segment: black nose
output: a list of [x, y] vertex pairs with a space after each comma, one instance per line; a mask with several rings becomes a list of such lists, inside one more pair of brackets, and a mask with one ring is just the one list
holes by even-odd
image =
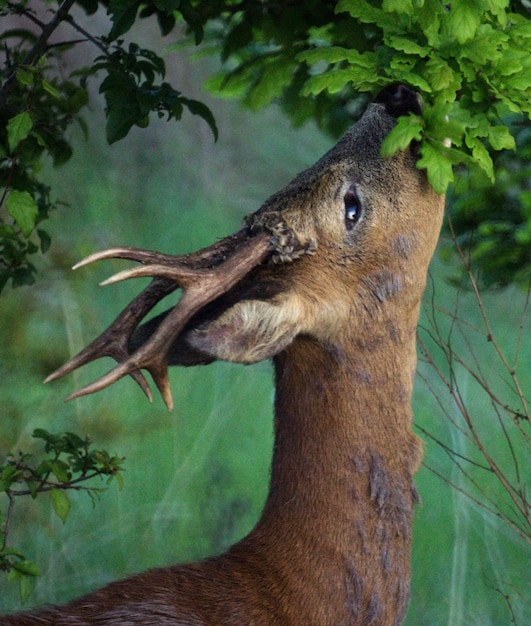
[[384, 104], [388, 114], [394, 117], [397, 117], [411, 113], [418, 115], [422, 114], [422, 109], [420, 97], [413, 89], [406, 85], [400, 84], [392, 84], [385, 87], [378, 95], [375, 99], [376, 103]]

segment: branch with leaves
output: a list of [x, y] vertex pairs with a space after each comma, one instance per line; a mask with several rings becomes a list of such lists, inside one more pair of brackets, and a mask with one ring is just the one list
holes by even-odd
[[32, 454], [20, 452], [8, 455], [3, 465], [0, 465], [0, 490], [7, 498], [6, 512], [0, 516], [2, 544], [0, 550], [0, 570], [7, 573], [9, 581], [19, 583], [22, 603], [26, 600], [33, 588], [35, 577], [40, 575], [37, 565], [25, 557], [22, 551], [9, 545], [9, 534], [14, 513], [15, 502], [18, 498], [29, 496], [34, 500], [39, 494], [49, 493], [54, 512], [64, 523], [72, 507], [67, 491], [81, 491], [87, 493], [95, 503], [96, 498], [106, 487], [86, 485], [96, 478], [105, 479], [107, 485], [116, 480], [121, 491], [123, 484], [123, 458], [110, 454], [104, 450], [92, 449], [92, 442], [87, 438], [82, 438], [71, 432], [54, 434], [42, 429], [35, 429], [33, 437], [44, 442], [45, 457], [37, 458]]
[[[180, 120], [185, 109], [204, 118], [217, 138], [216, 122], [207, 106], [187, 97], [163, 80], [166, 72], [165, 63], [159, 55], [134, 43], [124, 47], [119, 39], [135, 22], [140, 2], [111, 2], [107, 7], [112, 19], [112, 27], [108, 33], [92, 33], [73, 18], [72, 9], [76, 4], [81, 5], [89, 15], [99, 8], [98, 2], [65, 0], [55, 9], [46, 3], [47, 13], [52, 12], [49, 21], [44, 22], [35, 15], [30, 1], [0, 2], [0, 17], [17, 17], [28, 22], [28, 27], [8, 30], [0, 34], [0, 41], [4, 48], [4, 66], [0, 73], [0, 181], [4, 189], [0, 193], [0, 291], [11, 280], [14, 287], [33, 283], [36, 269], [30, 258], [37, 252], [45, 253], [50, 247], [50, 236], [39, 226], [60, 203], [51, 200], [51, 189], [40, 179], [41, 160], [48, 154], [56, 167], [63, 164], [71, 157], [73, 149], [68, 134], [73, 121], [79, 123], [86, 134], [89, 129], [80, 115], [88, 103], [87, 79], [97, 74], [104, 75], [99, 89], [105, 95], [107, 124], [106, 129], [107, 142], [113, 143], [125, 137], [133, 126], [148, 127], [150, 112], [167, 119]], [[99, 55], [90, 65], [76, 70], [65, 79], [58, 69], [63, 52], [87, 41], [92, 44]], [[187, 3], [170, 2], [167, 7], [143, 5], [142, 16], [157, 14], [162, 34], [176, 25], [175, 11], [180, 4], [180, 20], [196, 24], [195, 13], [186, 10]], [[60, 24], [69, 25], [84, 38], [71, 41], [53, 41]], [[195, 25], [196, 37], [201, 33]]]

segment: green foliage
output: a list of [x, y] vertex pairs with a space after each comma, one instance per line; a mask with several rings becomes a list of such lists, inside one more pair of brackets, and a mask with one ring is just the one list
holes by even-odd
[[156, 112], [160, 118], [166, 113], [168, 119], [181, 119], [184, 107], [188, 108], [191, 113], [200, 115], [209, 125], [217, 140], [217, 130], [215, 121], [209, 109], [203, 103], [185, 97], [168, 83], [154, 84], [156, 76], [163, 78], [165, 74], [165, 65], [163, 60], [150, 50], [140, 48], [137, 44], [131, 43], [127, 51], [117, 44], [114, 52], [108, 55], [98, 57], [90, 72], [106, 71], [107, 75], [100, 86], [100, 91], [105, 96], [107, 117], [106, 134], [108, 143], [111, 144], [125, 137], [133, 126], [146, 127], [149, 123], [149, 112]]
[[[208, 107], [202, 103], [186, 97], [167, 82], [156, 82], [165, 76], [165, 62], [154, 52], [131, 42], [126, 48], [118, 38], [127, 33], [139, 16], [145, 18], [155, 15], [162, 35], [167, 35], [176, 25], [179, 19], [187, 23], [198, 43], [202, 37], [202, 21], [190, 2], [181, 0], [159, 0], [155, 3], [124, 0], [101, 1], [80, 0], [78, 4], [90, 15], [102, 4], [107, 8], [112, 24], [108, 33], [98, 34], [89, 33], [76, 22], [71, 11], [76, 2], [68, 0], [55, 9], [46, 1], [46, 23], [35, 17], [26, 0], [16, 3], [1, 3], [0, 17], [15, 17], [28, 27], [7, 30], [0, 34], [4, 57], [0, 77], [0, 180], [3, 190], [0, 194], [0, 292], [10, 280], [14, 287], [33, 283], [36, 267], [30, 258], [37, 253], [46, 253], [51, 243], [48, 233], [39, 226], [60, 203], [51, 199], [51, 190], [40, 178], [43, 159], [49, 157], [55, 166], [60, 166], [70, 159], [73, 150], [69, 135], [71, 124], [77, 122], [86, 134], [88, 128], [80, 115], [88, 103], [87, 78], [96, 75], [101, 78], [100, 91], [105, 96], [107, 121], [106, 130], [107, 142], [113, 143], [125, 137], [133, 126], [144, 128], [148, 125], [150, 112], [167, 119], [180, 120], [185, 109], [203, 118], [217, 137], [215, 121]], [[68, 43], [48, 43], [61, 23], [67, 24], [90, 42], [99, 56], [86, 66], [65, 77], [60, 55], [86, 39]]]
[[[209, 40], [226, 62], [224, 70], [207, 83], [213, 91], [239, 99], [253, 109], [276, 100], [298, 125], [309, 118], [336, 135], [357, 117], [361, 105], [388, 83], [401, 82], [414, 86], [424, 98], [423, 116], [410, 115], [400, 120], [383, 145], [386, 156], [406, 148], [412, 140], [420, 143], [418, 167], [426, 170], [431, 185], [440, 194], [457, 181], [452, 198], [460, 197], [463, 176], [468, 183], [467, 194], [455, 205], [456, 229], [461, 229], [465, 203], [472, 203], [468, 213], [474, 212], [474, 220], [468, 219], [467, 236], [475, 241], [472, 262], [482, 272], [485, 284], [507, 285], [514, 279], [524, 286], [529, 278], [529, 250], [527, 239], [531, 226], [525, 195], [516, 200], [518, 217], [512, 214], [516, 187], [525, 192], [526, 160], [514, 155], [517, 124], [528, 123], [531, 112], [531, 27], [528, 4], [503, 0], [414, 1], [343, 0], [323, 3], [304, 2], [297, 13], [268, 11], [230, 14], [208, 32]], [[517, 162], [523, 170], [517, 173]]]
[[[347, 12], [353, 19], [352, 28], [362, 28], [371, 44], [370, 50], [359, 51], [337, 46], [331, 40], [308, 52], [300, 53], [299, 59], [313, 65], [325, 63], [325, 69], [307, 81], [303, 91], [309, 95], [325, 90], [336, 91], [349, 80], [359, 91], [371, 91], [393, 82], [408, 83], [418, 89], [426, 103], [422, 119], [410, 118], [415, 136], [422, 135], [420, 167], [426, 169], [431, 184], [438, 193], [444, 192], [453, 178], [453, 166], [462, 163], [471, 168], [478, 168], [493, 181], [494, 169], [487, 147], [497, 150], [513, 149], [515, 145], [513, 136], [500, 118], [509, 112], [530, 115], [531, 60], [530, 51], [531, 23], [521, 14], [507, 12], [507, 2], [481, 2], [458, 1], [448, 4], [433, 0], [415, 3], [401, 2], [372, 3], [354, 0], [341, 0], [335, 8], [338, 13]], [[396, 128], [386, 142], [388, 153], [403, 148], [402, 128]]]
[[[318, 107], [316, 99], [327, 93], [338, 106], [343, 106], [343, 97], [357, 93], [374, 94], [385, 85], [396, 82], [410, 84], [422, 94], [426, 108], [421, 119], [410, 118], [412, 136], [422, 139], [419, 167], [427, 169], [429, 181], [438, 193], [444, 192], [453, 179], [453, 168], [460, 163], [493, 180], [494, 170], [488, 148], [499, 150], [514, 149], [514, 138], [501, 118], [508, 113], [530, 114], [531, 61], [530, 50], [531, 25], [523, 7], [511, 9], [506, 1], [459, 0], [449, 3], [432, 0], [414, 2], [341, 0], [336, 3], [326, 3], [326, 9], [313, 15], [302, 10], [288, 38], [281, 24], [284, 18], [280, 15], [273, 31], [267, 17], [226, 21], [226, 26], [217, 37], [223, 56], [232, 60], [232, 66], [209, 85], [230, 95], [241, 97], [251, 108], [280, 98], [289, 112], [288, 100], [293, 98], [293, 87], [297, 82], [298, 98], [307, 98]], [[388, 154], [404, 147], [404, 127], [404, 122], [385, 142]], [[296, 118], [329, 116], [330, 112], [318, 114], [309, 104], [297, 109]]]
[[[493, 156], [496, 184], [484, 180], [480, 182], [471, 180], [471, 174], [464, 172], [454, 187], [451, 198], [451, 227], [459, 245], [469, 259], [472, 266], [479, 271], [478, 281], [481, 288], [492, 287], [505, 287], [514, 283], [526, 290], [531, 280], [531, 131], [530, 125], [522, 125], [517, 122], [510, 130], [516, 138], [517, 151], [513, 152], [502, 152]], [[455, 261], [456, 246], [452, 242], [445, 245], [442, 251], [447, 261]], [[454, 283], [461, 282], [461, 277], [457, 277]]]
[[0, 551], [0, 571], [6, 572], [9, 581], [19, 583], [21, 600], [24, 603], [32, 591], [36, 576], [40, 576], [40, 571], [35, 563], [26, 559], [22, 551], [7, 545], [10, 526], [14, 512], [15, 498], [29, 496], [34, 499], [40, 494], [49, 492], [53, 509], [58, 517], [65, 523], [71, 508], [71, 502], [66, 492], [69, 490], [84, 491], [95, 501], [95, 497], [102, 491], [102, 487], [87, 486], [83, 484], [97, 477], [107, 478], [107, 484], [116, 479], [120, 490], [123, 486], [122, 467], [124, 459], [116, 456], [111, 456], [106, 450], [92, 450], [90, 440], [69, 432], [53, 434], [43, 429], [35, 429], [33, 437], [44, 442], [45, 456], [36, 459], [33, 454], [21, 452], [8, 455], [3, 465], [0, 465], [0, 489], [8, 498], [6, 515], [0, 515], [3, 541]]
[[[55, 77], [48, 80], [43, 78], [50, 68], [43, 56], [35, 66], [21, 64], [11, 71], [0, 96], [0, 180], [3, 190], [0, 195], [0, 291], [11, 278], [13, 286], [33, 283], [36, 269], [29, 257], [38, 252], [46, 252], [50, 244], [49, 234], [38, 226], [58, 204], [51, 199], [49, 186], [43, 183], [39, 177], [41, 159], [44, 154], [49, 155], [56, 166], [61, 165], [70, 158], [72, 150], [66, 137], [66, 131], [87, 101], [86, 90], [72, 82]], [[21, 51], [17, 49], [13, 53], [15, 58], [21, 58]]]
[[[207, 81], [207, 86], [218, 95], [238, 98], [243, 104], [254, 110], [273, 101], [278, 103], [297, 126], [308, 120], [315, 120], [319, 127], [335, 135], [340, 134], [360, 113], [369, 96], [363, 94], [337, 67], [338, 75], [327, 72], [330, 90], [316, 90], [310, 95], [304, 90], [316, 73], [310, 63], [303, 61], [302, 53], [312, 54], [314, 48], [321, 47], [327, 42], [341, 43], [350, 41], [350, 48], [362, 49], [365, 45], [363, 36], [349, 28], [349, 20], [335, 13], [335, 2], [310, 1], [284, 6], [272, 4], [265, 7], [257, 1], [239, 3], [240, 10], [220, 13], [216, 21], [211, 23], [206, 31], [205, 42], [211, 51], [219, 55], [224, 63], [224, 69]], [[354, 56], [357, 51], [352, 49], [346, 53]]]

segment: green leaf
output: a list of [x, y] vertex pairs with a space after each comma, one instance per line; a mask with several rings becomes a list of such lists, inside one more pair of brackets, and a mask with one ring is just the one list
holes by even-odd
[[41, 251], [44, 254], [48, 251], [51, 245], [51, 238], [49, 234], [45, 231], [41, 229], [37, 229], [37, 234], [39, 238]]
[[[458, 58], [461, 67], [464, 68], [463, 59], [467, 59], [471, 61], [476, 65], [482, 66], [497, 61], [503, 60], [503, 53], [508, 37], [505, 33], [495, 30], [488, 25], [482, 25], [477, 34], [470, 40], [459, 50], [460, 54]], [[479, 68], [473, 67], [474, 75]]]
[[10, 119], [7, 124], [8, 145], [11, 152], [18, 146], [20, 142], [27, 138], [31, 130], [33, 124], [29, 113], [25, 111]]
[[15, 221], [20, 230], [25, 237], [29, 237], [35, 225], [35, 221], [38, 214], [38, 208], [35, 201], [28, 191], [24, 191], [12, 190], [8, 196], [6, 202], [7, 211]]
[[168, 13], [170, 13], [178, 9], [180, 4], [180, 0], [154, 0], [154, 3], [157, 8]]
[[328, 47], [319, 47], [300, 53], [297, 57], [297, 61], [304, 61], [310, 64], [314, 64], [323, 61], [333, 64], [346, 60], [349, 64], [367, 68], [375, 68], [377, 61], [376, 55], [371, 52], [360, 53], [357, 50], [344, 48], [339, 46], [332, 46]]
[[109, 3], [108, 12], [111, 16], [113, 24], [112, 28], [109, 34], [109, 39], [113, 40], [130, 30], [136, 20], [136, 16], [141, 3], [139, 0], [111, 0]]
[[117, 105], [107, 110], [106, 137], [109, 144], [113, 144], [127, 135], [132, 126], [141, 121], [144, 117], [137, 103], [131, 103], [124, 105]]
[[210, 128], [213, 134], [216, 142], [218, 138], [218, 131], [214, 116], [213, 115], [208, 106], [201, 102], [193, 99], [181, 98], [182, 102], [187, 106], [189, 110], [192, 114], [197, 115], [201, 117], [206, 121]]
[[2, 291], [11, 277], [11, 272], [8, 270], [0, 270], [0, 292]]
[[25, 86], [29, 86], [33, 85], [34, 77], [33, 72], [26, 70], [22, 68], [18, 68], [16, 74], [17, 81], [20, 85]]
[[[3, 469], [0, 475], [0, 491], [5, 491], [9, 489], [13, 483], [19, 480], [22, 474], [22, 471], [16, 467], [12, 465], [6, 465]], [[4, 554], [5, 552], [1, 553]]]
[[381, 147], [381, 154], [385, 157], [391, 156], [398, 151], [406, 150], [413, 140], [420, 141], [422, 137], [422, 120], [419, 116], [411, 115], [400, 117], [397, 123], [390, 133], [385, 137]]
[[[513, 90], [517, 92], [524, 92], [528, 91], [531, 87], [531, 72], [527, 71], [512, 76], [508, 79], [507, 83], [509, 87]], [[528, 97], [527, 97], [529, 102], [529, 95]]]
[[283, 90], [290, 82], [292, 78], [294, 69], [292, 61], [281, 58], [278, 58], [264, 67], [261, 77], [253, 86], [249, 94], [248, 103], [252, 110], [256, 110], [268, 104], [276, 98], [281, 96]]
[[387, 14], [380, 9], [373, 6], [365, 0], [340, 0], [337, 4], [335, 8], [336, 13], [348, 12], [352, 17], [356, 18], [363, 23], [373, 23], [390, 32], [396, 31], [397, 24], [396, 15]]
[[494, 182], [494, 166], [492, 160], [488, 151], [479, 139], [474, 139], [472, 143], [472, 155], [475, 160], [477, 165], [485, 172], [492, 182]]
[[40, 571], [34, 562], [23, 559], [25, 560], [20, 560], [12, 563], [12, 567], [19, 572], [25, 576], [31, 576], [33, 577], [42, 575]]
[[385, 38], [386, 43], [394, 49], [405, 52], [407, 54], [419, 56], [423, 58], [431, 54], [431, 49], [425, 46], [421, 46], [410, 38], [395, 36], [390, 36]]
[[[54, 444], [57, 440], [57, 436], [52, 434], [44, 429], [40, 428], [36, 428], [32, 433], [32, 437], [44, 440], [46, 442], [49, 444]], [[45, 449], [48, 451], [48, 448]]]
[[382, 4], [382, 8], [386, 13], [393, 12], [401, 14], [411, 15], [414, 10], [414, 3], [409, 0], [383, 0]]
[[44, 79], [41, 79], [41, 82], [43, 89], [53, 97], [57, 99], [61, 99], [61, 95], [59, 91], [49, 82]]
[[488, 138], [493, 149], [497, 151], [507, 149], [512, 150], [516, 148], [514, 137], [510, 133], [509, 129], [505, 126], [492, 126], [489, 130]]
[[353, 84], [358, 92], [369, 91], [376, 85], [382, 83], [382, 79], [377, 75], [373, 69], [352, 66], [346, 69], [333, 70], [311, 77], [306, 81], [302, 90], [302, 95], [306, 96], [311, 94], [316, 95], [325, 90], [332, 94], [340, 91], [349, 84]]
[[439, 57], [432, 54], [426, 63], [424, 68], [425, 72], [425, 77], [435, 91], [441, 91], [451, 86], [457, 91], [461, 85], [461, 80], [459, 75], [455, 72], [452, 69], [448, 63]]
[[405, 70], [399, 67], [399, 64], [392, 63], [391, 68], [390, 77], [395, 81], [406, 83], [420, 90], [425, 93], [432, 93], [432, 89], [428, 82], [419, 74], [415, 72]]
[[444, 155], [441, 150], [437, 149], [428, 142], [424, 141], [420, 149], [421, 157], [417, 162], [418, 168], [427, 170], [428, 181], [436, 193], [441, 194], [445, 192], [448, 186], [453, 180], [453, 172], [451, 163]]
[[12, 547], [7, 547], [7, 548], [0, 550], [0, 557], [11, 556], [19, 556], [22, 560], [24, 556], [22, 552], [16, 548]]
[[482, 20], [482, 15], [483, 11], [479, 8], [473, 0], [452, 0], [450, 8], [450, 12], [447, 21], [447, 26], [449, 31], [459, 43], [464, 43], [472, 39], [476, 33]]
[[415, 13], [415, 17], [429, 45], [435, 48], [439, 48], [441, 41], [441, 36], [440, 31], [441, 23], [447, 16], [446, 10], [442, 5], [439, 0], [424, 0], [421, 6], [417, 6]]
[[32, 593], [35, 586], [36, 581], [35, 576], [23, 576], [19, 581], [19, 590], [21, 603], [24, 604]]
[[194, 34], [195, 44], [199, 45], [204, 37], [203, 25], [203, 20], [202, 13], [194, 6], [192, 4], [190, 0], [181, 0], [179, 4], [179, 11], [188, 25], [190, 29]]
[[53, 474], [60, 482], [64, 483], [69, 481], [71, 477], [69, 473], [69, 468], [68, 464], [58, 459], [45, 462]]
[[64, 522], [65, 522], [71, 507], [70, 502], [66, 494], [63, 490], [57, 489], [52, 489], [50, 493], [54, 510], [58, 517]]

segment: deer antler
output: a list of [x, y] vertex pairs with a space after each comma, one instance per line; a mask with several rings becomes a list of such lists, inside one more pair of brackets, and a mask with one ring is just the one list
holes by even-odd
[[[125, 247], [108, 249], [91, 255], [75, 265], [74, 269], [96, 261], [112, 258], [122, 258], [141, 262], [142, 266], [120, 272], [100, 284], [105, 285], [131, 278], [143, 276], [155, 277], [153, 281], [124, 309], [107, 329], [89, 345], [50, 375], [44, 382], [55, 380], [92, 361], [104, 356], [112, 356], [119, 364], [97, 380], [70, 395], [68, 400], [98, 391], [110, 385], [126, 375], [131, 375], [151, 401], [152, 397], [149, 386], [140, 369], [149, 371], [167, 407], [171, 410], [173, 403], [168, 378], [168, 353], [173, 343], [189, 319], [202, 307], [227, 291], [252, 269], [266, 259], [273, 251], [271, 234], [263, 231], [253, 236], [245, 229], [200, 251], [185, 256], [173, 256], [136, 248]], [[179, 303], [168, 314], [150, 338], [131, 354], [128, 346], [131, 336], [143, 318], [159, 301], [177, 288], [181, 288], [183, 292]]]

